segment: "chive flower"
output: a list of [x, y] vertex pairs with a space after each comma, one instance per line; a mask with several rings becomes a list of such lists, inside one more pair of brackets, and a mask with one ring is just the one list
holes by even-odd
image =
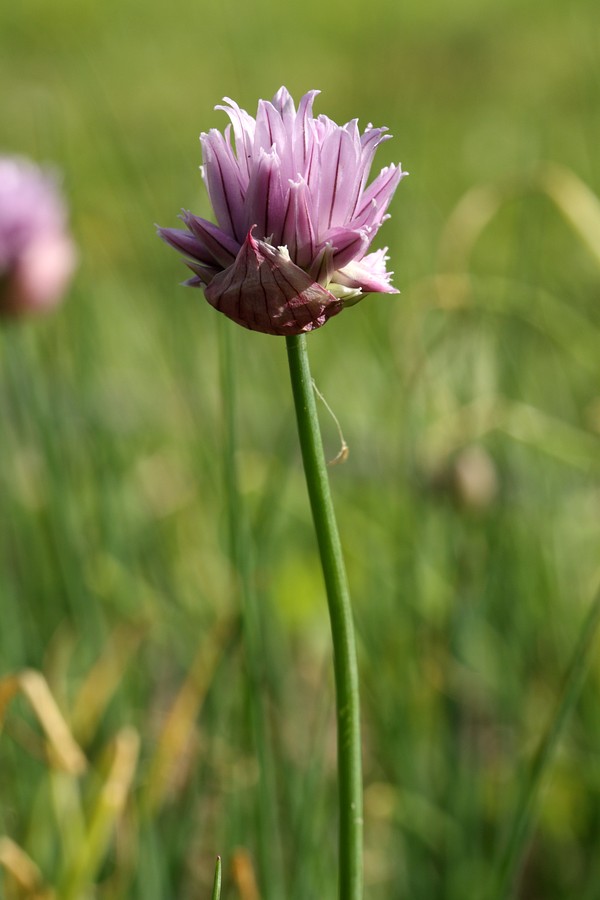
[[62, 298], [75, 267], [76, 251], [67, 226], [67, 210], [53, 173], [43, 170], [32, 162], [20, 157], [0, 156], [0, 315], [12, 316], [48, 310], [56, 305]]
[[367, 184], [376, 148], [389, 137], [387, 129], [368, 126], [361, 136], [356, 119], [340, 127], [325, 115], [313, 116], [313, 103], [318, 91], [310, 91], [302, 97], [297, 110], [289, 92], [282, 86], [271, 102], [259, 100], [256, 120], [227, 97], [219, 108], [232, 120], [222, 133], [214, 128], [200, 136], [203, 162], [201, 170], [217, 224], [183, 210], [181, 217], [187, 229], [158, 228], [159, 235], [185, 257], [186, 264], [194, 274], [185, 285], [202, 288], [209, 304], [245, 328], [273, 335], [298, 335], [318, 327], [369, 292], [397, 293], [386, 270], [387, 248], [369, 252], [371, 243], [387, 215], [388, 206], [401, 179], [408, 173], [392, 163]]

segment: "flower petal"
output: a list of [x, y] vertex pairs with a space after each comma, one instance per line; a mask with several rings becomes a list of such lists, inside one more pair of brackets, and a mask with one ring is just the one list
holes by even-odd
[[364, 230], [360, 229], [353, 229], [342, 227], [338, 227], [330, 230], [326, 235], [326, 243], [330, 244], [333, 250], [332, 261], [333, 270], [341, 269], [353, 260], [362, 258], [368, 247], [371, 239], [369, 234]]
[[350, 288], [360, 288], [365, 293], [371, 292], [386, 293], [400, 293], [390, 283], [392, 272], [386, 272], [387, 247], [367, 255], [359, 262], [355, 261], [350, 263], [333, 275], [333, 280], [337, 283]]
[[206, 259], [201, 260], [212, 265], [216, 263], [225, 268], [233, 262], [239, 250], [239, 243], [232, 238], [212, 223], [194, 215], [190, 212], [184, 210], [181, 217], [188, 228], [203, 246], [206, 250]]
[[186, 265], [195, 273], [195, 277], [184, 283], [187, 286], [193, 286], [204, 287], [208, 286], [215, 276], [222, 271], [220, 268], [211, 267], [198, 264], [188, 261], [186, 261]]
[[297, 182], [290, 182], [286, 212], [284, 218], [282, 240], [287, 247], [291, 257], [300, 268], [308, 269], [313, 260], [315, 253], [315, 235], [312, 221], [310, 193], [306, 181], [301, 177]]
[[294, 167], [293, 176], [300, 175], [307, 178], [307, 165], [310, 155], [310, 148], [314, 139], [314, 130], [312, 126], [312, 109], [314, 101], [320, 91], [313, 90], [303, 96], [300, 101], [293, 132], [293, 151]]
[[205, 264], [214, 264], [214, 259], [201, 242], [192, 234], [181, 229], [157, 227], [157, 232], [160, 238], [183, 255], [191, 258]]
[[226, 106], [218, 105], [214, 109], [224, 111], [229, 117], [234, 129], [236, 154], [241, 176], [244, 185], [247, 185], [249, 174], [249, 162], [251, 158], [254, 141], [255, 125], [255, 120], [234, 101], [227, 97], [222, 98]]
[[381, 225], [383, 218], [395, 191], [399, 183], [408, 173], [402, 171], [401, 166], [392, 165], [385, 167], [364, 192], [360, 198], [351, 224], [354, 227], [368, 226], [375, 229]]
[[240, 244], [244, 236], [243, 204], [244, 198], [244, 188], [239, 164], [224, 136], [213, 128], [208, 134], [204, 133], [200, 137], [203, 154], [203, 174], [211, 202], [221, 229], [232, 237], [237, 238]]
[[272, 103], [260, 100], [258, 108], [253, 153], [254, 160], [259, 159], [261, 149], [269, 152], [275, 149], [278, 155], [282, 172], [282, 177], [286, 180], [294, 176], [292, 150], [292, 134], [287, 132], [281, 114]]
[[378, 128], [368, 125], [360, 139], [361, 145], [361, 170], [362, 174], [361, 181], [361, 191], [366, 185], [370, 172], [375, 153], [379, 145], [391, 138], [386, 127]]
[[275, 108], [280, 113], [287, 135], [291, 137], [294, 122], [296, 117], [296, 111], [293, 99], [286, 88], [282, 86], [273, 97], [272, 104]]
[[275, 335], [292, 335], [310, 331], [324, 324], [328, 318], [342, 311], [343, 303], [314, 281], [291, 261], [285, 248], [276, 248], [262, 241], [255, 240], [249, 232], [234, 264], [223, 272], [216, 275], [204, 292], [209, 303], [239, 324], [249, 329]]
[[277, 244], [281, 243], [286, 206], [284, 197], [278, 152], [274, 148], [268, 152], [261, 147], [258, 160], [251, 175], [245, 205], [245, 217], [246, 229], [255, 225], [259, 239], [270, 238], [272, 243]]
[[345, 223], [356, 194], [355, 186], [358, 173], [359, 151], [349, 132], [336, 126], [332, 128], [324, 139], [321, 147], [320, 162], [318, 204], [318, 232], [319, 236], [332, 227], [339, 226]]
[[323, 286], [327, 285], [330, 281], [334, 272], [333, 259], [333, 248], [330, 242], [326, 242], [316, 256], [309, 270], [309, 275], [313, 278], [315, 282]]

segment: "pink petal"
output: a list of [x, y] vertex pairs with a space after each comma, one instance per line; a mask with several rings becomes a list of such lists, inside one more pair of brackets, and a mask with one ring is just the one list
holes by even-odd
[[351, 223], [353, 227], [359, 227], [367, 225], [376, 229], [382, 222], [387, 209], [400, 180], [408, 174], [402, 171], [401, 167], [393, 164], [388, 167], [385, 167], [364, 192], [357, 205], [355, 214]]
[[362, 157], [361, 161], [362, 175], [362, 181], [361, 188], [364, 188], [369, 176], [371, 167], [376, 151], [380, 144], [392, 138], [391, 137], [387, 128], [373, 128], [370, 124], [361, 136], [360, 140]]
[[244, 233], [243, 207], [244, 189], [239, 164], [224, 136], [214, 128], [209, 133], [200, 135], [203, 154], [203, 172], [211, 202], [221, 229], [241, 243]]
[[347, 287], [362, 289], [364, 293], [372, 292], [383, 293], [400, 293], [390, 283], [392, 272], [387, 272], [385, 266], [387, 259], [386, 255], [387, 248], [366, 255], [360, 262], [355, 261], [350, 263], [334, 274], [333, 278], [335, 282]]
[[326, 243], [330, 244], [333, 252], [332, 261], [333, 270], [341, 269], [353, 260], [360, 259], [364, 254], [368, 248], [371, 238], [369, 234], [365, 231], [360, 229], [353, 229], [342, 227], [338, 227], [330, 230], [326, 235]]
[[158, 227], [157, 232], [161, 239], [185, 256], [190, 257], [202, 263], [209, 264], [213, 264], [214, 260], [212, 255], [198, 239], [197, 237], [182, 229], [166, 228]]
[[239, 250], [239, 243], [232, 238], [212, 223], [194, 215], [188, 211], [183, 211], [181, 218], [194, 236], [206, 250], [206, 258], [196, 257], [211, 265], [218, 264], [223, 268], [229, 266], [234, 260]]
[[291, 136], [294, 122], [296, 117], [296, 111], [293, 99], [290, 94], [283, 85], [277, 92], [273, 98], [272, 103], [280, 114], [287, 134]]
[[342, 310], [343, 304], [328, 291], [316, 283], [290, 260], [286, 251], [254, 239], [249, 232], [234, 264], [223, 272], [215, 276], [204, 292], [209, 303], [239, 324], [249, 329], [275, 335], [292, 335], [310, 331], [324, 324], [329, 318]]
[[292, 133], [286, 131], [280, 112], [269, 102], [260, 100], [258, 108], [253, 153], [253, 159], [258, 159], [261, 149], [268, 152], [276, 150], [280, 163], [282, 175], [285, 181], [294, 176], [292, 150]]
[[[320, 183], [321, 147], [315, 135], [309, 143], [306, 164], [305, 180], [309, 188], [311, 211], [311, 216], [315, 230], [315, 232], [318, 228], [318, 218], [317, 214]], [[309, 126], [315, 124], [311, 122]]]
[[280, 160], [276, 148], [268, 152], [261, 148], [254, 168], [251, 174], [245, 205], [245, 229], [255, 226], [260, 239], [269, 238], [276, 244], [280, 244], [286, 207], [280, 168]]
[[320, 237], [328, 228], [343, 225], [347, 220], [348, 214], [356, 196], [356, 185], [358, 173], [359, 150], [348, 131], [336, 126], [324, 139], [321, 147], [318, 204], [318, 232]]
[[312, 109], [314, 101], [320, 90], [311, 90], [301, 98], [293, 130], [293, 147], [294, 167], [293, 178], [298, 174], [306, 178], [307, 174], [307, 164], [310, 154], [310, 148], [314, 138], [314, 130], [312, 126]]
[[249, 174], [249, 162], [251, 158], [254, 141], [255, 121], [246, 111], [241, 109], [237, 103], [226, 96], [223, 100], [228, 106], [216, 106], [215, 109], [224, 111], [229, 117], [233, 126], [237, 159], [244, 186], [247, 185]]
[[315, 252], [315, 236], [311, 213], [311, 200], [308, 185], [301, 177], [297, 182], [290, 182], [287, 207], [284, 218], [282, 240], [287, 247], [290, 255], [300, 268], [308, 269], [313, 259]]
[[334, 121], [324, 114], [320, 114], [314, 121], [317, 136], [320, 142], [322, 142], [329, 136], [335, 133], [340, 127]]

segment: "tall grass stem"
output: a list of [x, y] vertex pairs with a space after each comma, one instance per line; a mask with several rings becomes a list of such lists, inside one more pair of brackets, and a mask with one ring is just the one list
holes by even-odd
[[536, 803], [544, 778], [547, 773], [559, 740], [563, 733], [569, 717], [580, 695], [591, 659], [591, 654], [600, 624], [600, 589], [596, 594], [588, 613], [584, 621], [565, 676], [562, 692], [554, 715], [533, 759], [518, 802], [505, 846], [498, 865], [495, 883], [491, 896], [496, 900], [509, 900], [514, 894], [517, 880], [528, 845], [534, 823]]
[[286, 894], [280, 836], [275, 769], [264, 696], [264, 674], [261, 661], [264, 656], [261, 610], [252, 574], [253, 563], [248, 524], [241, 501], [237, 460], [237, 422], [231, 323], [223, 319], [219, 324], [220, 374], [224, 429], [223, 444], [223, 467], [229, 534], [229, 552], [232, 571], [240, 601], [244, 640], [247, 650], [245, 656], [248, 685], [248, 701], [252, 732], [259, 766], [257, 833], [258, 860], [264, 900], [281, 900]]

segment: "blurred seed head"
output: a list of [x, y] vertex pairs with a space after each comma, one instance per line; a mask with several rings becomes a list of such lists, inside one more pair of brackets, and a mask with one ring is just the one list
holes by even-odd
[[491, 506], [496, 498], [499, 490], [499, 480], [496, 466], [490, 454], [481, 446], [471, 445], [462, 450], [440, 471], [433, 476], [432, 483], [434, 488], [450, 496], [459, 508], [471, 512], [483, 512]]
[[464, 449], [454, 461], [454, 484], [456, 497], [464, 507], [474, 510], [481, 510], [489, 507], [497, 496], [499, 484], [496, 467], [490, 455], [481, 446], [472, 446]]

